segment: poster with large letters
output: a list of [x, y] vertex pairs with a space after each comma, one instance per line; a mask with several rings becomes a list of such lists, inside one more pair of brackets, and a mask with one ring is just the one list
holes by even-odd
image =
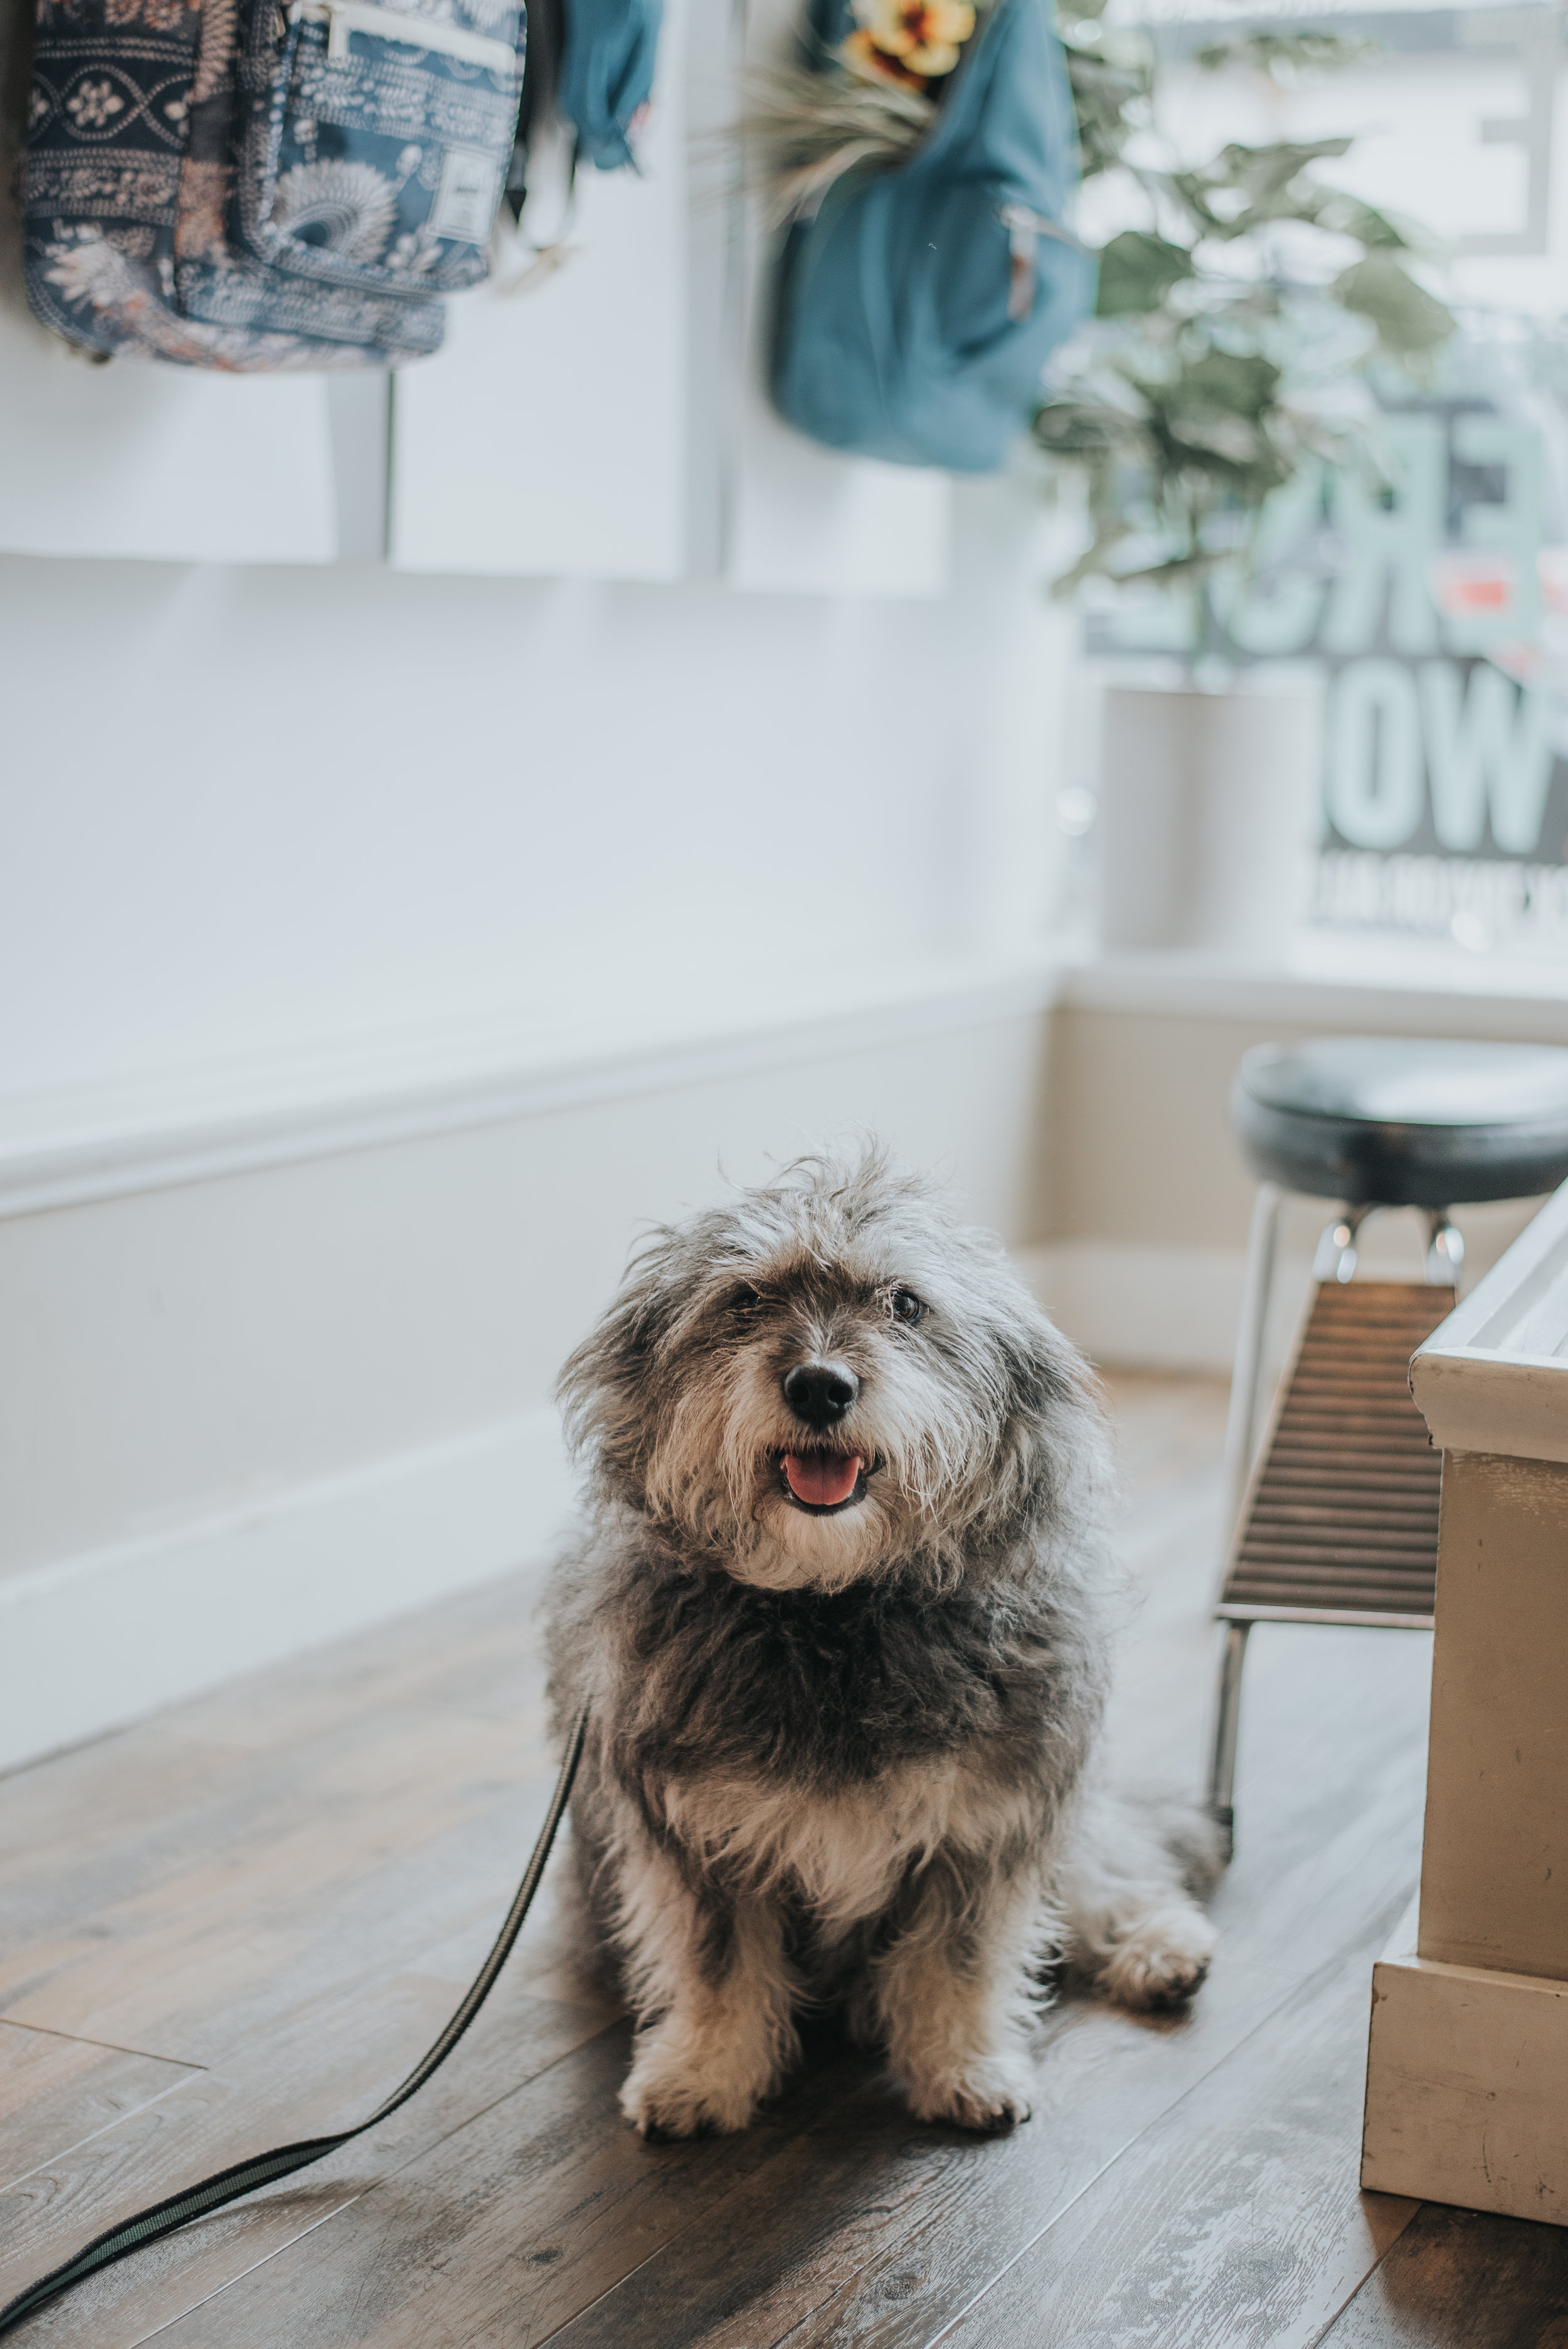
[[[1355, 138], [1332, 177], [1368, 202], [1413, 213], [1446, 242], [1443, 289], [1464, 324], [1426, 382], [1386, 374], [1377, 385], [1381, 473], [1356, 463], [1300, 477], [1267, 510], [1250, 574], [1215, 583], [1221, 657], [1233, 663], [1311, 662], [1325, 683], [1324, 827], [1315, 915], [1325, 924], [1449, 936], [1466, 945], [1568, 952], [1568, 171], [1552, 143], [1568, 106], [1568, 42], [1561, 6], [1334, 10], [1334, 29], [1369, 36], [1368, 62], [1281, 98], [1274, 136]], [[1088, 615], [1088, 648], [1099, 657], [1171, 655], [1184, 650], [1191, 621], [1177, 599], [1121, 596]], [[1262, 20], [1256, 5], [1222, 12], [1216, 0], [1140, 0], [1130, 13], [1153, 30], [1168, 66], [1221, 35]], [[1267, 21], [1324, 22], [1285, 0]], [[1206, 108], [1217, 104], [1195, 73], [1190, 88]]]
[[[1568, 337], [1530, 328], [1509, 337], [1503, 321], [1491, 338], [1476, 334], [1451, 353], [1434, 388], [1388, 403], [1379, 435], [1385, 478], [1354, 465], [1301, 478], [1267, 515], [1253, 574], [1219, 582], [1214, 594], [1222, 657], [1237, 664], [1310, 660], [1325, 676], [1324, 836], [1315, 915], [1327, 924], [1449, 935], [1464, 945], [1568, 947]], [[1090, 626], [1101, 653], [1154, 650], [1161, 632], [1149, 611], [1106, 615]]]

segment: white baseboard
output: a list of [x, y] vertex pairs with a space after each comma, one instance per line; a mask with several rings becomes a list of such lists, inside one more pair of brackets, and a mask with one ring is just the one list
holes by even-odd
[[543, 1558], [571, 1511], [573, 1485], [555, 1411], [544, 1405], [501, 1423], [156, 1535], [70, 1557], [0, 1581], [0, 1768], [15, 1764], [119, 1725], [220, 1682]]
[[[1229, 1372], [1241, 1307], [1244, 1257], [1243, 1249], [1171, 1247], [1069, 1239], [1018, 1252], [1016, 1261], [1029, 1285], [1060, 1328], [1097, 1362], [1119, 1367]], [[1284, 1358], [1305, 1297], [1309, 1269], [1305, 1260], [1284, 1259], [1277, 1268], [1266, 1352], [1276, 1362]]]

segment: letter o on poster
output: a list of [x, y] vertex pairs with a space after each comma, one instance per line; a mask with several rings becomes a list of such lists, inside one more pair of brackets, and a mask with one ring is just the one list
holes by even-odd
[[1326, 800], [1329, 817], [1342, 838], [1355, 847], [1384, 851], [1400, 845], [1417, 831], [1424, 812], [1424, 761], [1415, 679], [1409, 669], [1392, 660], [1370, 658], [1348, 663], [1335, 682], [1330, 704]]

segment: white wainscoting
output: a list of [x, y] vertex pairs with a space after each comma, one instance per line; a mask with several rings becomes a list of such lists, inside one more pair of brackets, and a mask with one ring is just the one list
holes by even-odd
[[180, 1698], [525, 1566], [542, 1568], [571, 1514], [574, 1485], [554, 1409], [544, 1404], [496, 1425], [204, 1516], [170, 1531], [82, 1553], [0, 1580], [0, 1769], [96, 1734]]
[[[1017, 1260], [1026, 1279], [1057, 1323], [1095, 1361], [1109, 1367], [1229, 1373], [1240, 1311], [1245, 1255], [1242, 1249], [1148, 1246], [1119, 1242], [1068, 1239], [1024, 1250]], [[1286, 1259], [1277, 1268], [1267, 1351], [1275, 1363], [1283, 1361], [1305, 1294], [1310, 1264], [1305, 1259]]]
[[612, 1000], [594, 1012], [586, 981], [574, 1018], [492, 1018], [348, 1037], [293, 1053], [247, 1056], [160, 1075], [0, 1099], [0, 1218], [22, 1216], [643, 1095], [722, 1083], [768, 1067], [805, 1065], [1049, 1010], [1057, 999], [1057, 968], [1050, 956], [1021, 954], [1015, 959], [888, 964], [874, 971], [841, 966], [799, 976], [789, 1012], [780, 1012], [776, 993], [733, 982], [721, 997], [647, 988], [639, 1001]]
[[[1097, 1362], [1114, 1368], [1230, 1372], [1240, 1312], [1245, 1262], [1243, 1248], [1152, 1245], [1071, 1237], [1018, 1250], [1018, 1268], [1058, 1326]], [[1362, 1228], [1359, 1270], [1371, 1278], [1420, 1279], [1425, 1224], [1415, 1210], [1380, 1216]], [[1454, 1210], [1454, 1219], [1466, 1237], [1466, 1288], [1493, 1264], [1533, 1214], [1536, 1202], [1525, 1200]], [[1265, 1366], [1277, 1372], [1287, 1358], [1309, 1292], [1311, 1256], [1282, 1253], [1276, 1262], [1264, 1351]], [[1332, 1203], [1297, 1200], [1293, 1219], [1296, 1237], [1329, 1221]]]

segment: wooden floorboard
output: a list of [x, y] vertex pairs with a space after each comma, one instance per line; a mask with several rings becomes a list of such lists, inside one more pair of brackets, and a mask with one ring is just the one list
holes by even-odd
[[726, 2144], [644, 2147], [621, 2122], [614, 2101], [628, 2056], [624, 2025], [460, 2132], [460, 2144], [447, 2144], [335, 2217], [331, 2227], [301, 2241], [170, 2328], [168, 2349], [200, 2349], [252, 2339], [392, 2344], [543, 2341], [647, 2262], [674, 2238], [731, 2239], [735, 2200], [755, 2178], [769, 2179], [812, 2119], [847, 2098], [858, 2066], [823, 2060], [744, 2137]]
[[[415, 1977], [395, 1982], [310, 2017], [226, 2072], [199, 2073], [186, 2085], [36, 2169], [0, 2199], [0, 2302], [108, 2225], [196, 2178], [277, 2143], [351, 2125], [394, 2087], [455, 2006], [462, 1985]], [[487, 2011], [462, 2050], [420, 2095], [373, 2132], [292, 2181], [256, 2196], [98, 2278], [36, 2319], [27, 2341], [130, 2344], [375, 2188], [502, 2097], [530, 2094], [540, 2075], [607, 2029], [602, 2013], [528, 1998], [512, 1986], [496, 2016]]]
[[1429, 2205], [1423, 2208], [1322, 2340], [1322, 2349], [1568, 2349], [1568, 2231], [1559, 2227]]
[[[190, 1772], [204, 1790], [191, 1805], [175, 1857], [158, 1846], [145, 1878], [128, 1875], [75, 1919], [17, 1933], [6, 1920], [5, 1959], [0, 1962], [0, 2013], [5, 2018], [190, 2063], [212, 2064], [296, 2007], [362, 1978], [366, 1960], [413, 1964], [430, 1938], [431, 1917], [454, 1926], [471, 1915], [481, 1938], [483, 1918], [504, 1901], [547, 1800], [551, 1768], [541, 1741], [504, 1722], [395, 1706], [312, 1744], [307, 1764], [266, 1771], [242, 1751], [238, 1771], [220, 1767], [207, 1741], [192, 1741]], [[501, 1787], [534, 1796], [501, 1806]]]
[[[1356, 2192], [1356, 2144], [1370, 1958], [1415, 1881], [1429, 1643], [1418, 1636], [1265, 1626], [1253, 1634], [1243, 1704], [1237, 1860], [1216, 1901], [1222, 1953], [1191, 2018], [1150, 2024], [1070, 1997], [1041, 2024], [1035, 2119], [992, 2144], [911, 2123], [868, 2060], [817, 2030], [801, 2075], [741, 2140], [645, 2147], [617, 2116], [627, 2032], [575, 1959], [562, 1867], [480, 2023], [437, 2080], [394, 2118], [324, 2165], [98, 2278], [17, 2335], [21, 2349], [921, 2349], [933, 2341], [1272, 2349], [1553, 2340], [1567, 2235], [1453, 2217]], [[126, 2209], [278, 2137], [347, 2123], [398, 2079], [448, 2013], [493, 1933], [549, 1792], [532, 1591], [497, 1587], [270, 1672], [5, 1781], [0, 1802], [0, 2297]], [[1110, 1714], [1110, 1743], [1124, 1777], [1188, 1791], [1199, 1782], [1217, 1638], [1206, 1611], [1216, 1540], [1223, 1391], [1216, 1381], [1119, 1380], [1129, 1630]]]
[[0, 2023], [0, 2195], [45, 2163], [56, 2162], [193, 2078], [191, 2067], [17, 2025]]
[[1026, 2340], [1045, 2349], [1102, 2349], [1134, 2341], [1143, 2349], [1242, 2349], [1263, 2340], [1274, 2349], [1309, 2349], [1416, 2213], [1414, 2201], [1359, 2193], [1357, 2184], [1370, 1962], [1399, 1912], [1391, 1906], [1330, 1969], [1304, 1980], [1247, 2037], [1099, 2175], [941, 2338], [959, 2349]]

